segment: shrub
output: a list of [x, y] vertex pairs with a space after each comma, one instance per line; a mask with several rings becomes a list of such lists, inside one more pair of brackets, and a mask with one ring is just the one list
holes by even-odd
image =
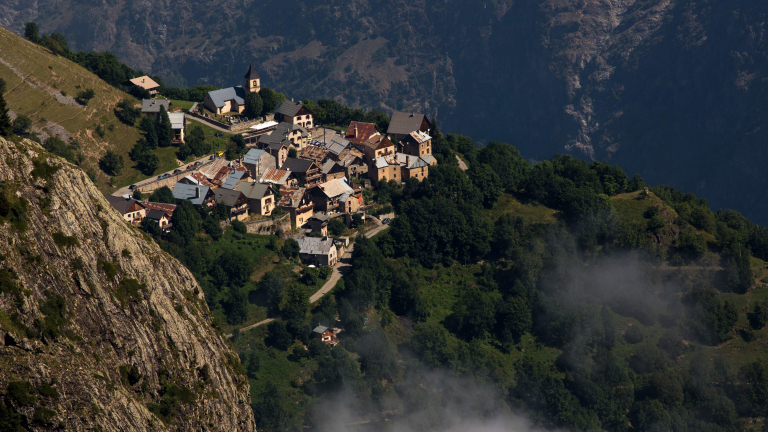
[[119, 368], [122, 381], [124, 385], [128, 385], [133, 386], [141, 380], [142, 376], [138, 369], [135, 365], [121, 365]]
[[232, 222], [232, 226], [235, 232], [242, 234], [246, 234], [247, 232], [247, 226], [242, 222], [238, 220], [236, 220]]
[[111, 262], [103, 260], [99, 258], [97, 262], [98, 268], [102, 270], [111, 281], [116, 277], [118, 270], [117, 266]]
[[95, 93], [93, 89], [86, 89], [79, 91], [76, 97], [77, 102], [83, 105], [87, 105], [91, 99], [95, 98]]
[[132, 278], [122, 279], [120, 284], [117, 288], [115, 294], [121, 304], [121, 307], [125, 307], [126, 301], [141, 301], [143, 298], [141, 294], [142, 291], [146, 291], [146, 284], [142, 284], [137, 280]]
[[46, 159], [42, 156], [33, 160], [33, 164], [34, 168], [31, 173], [34, 178], [41, 178], [47, 181], [51, 179], [52, 175], [58, 171], [59, 167], [57, 166], [53, 166], [48, 164]]
[[54, 232], [52, 235], [54, 241], [58, 246], [62, 248], [74, 246], [80, 246], [79, 242], [76, 237], [72, 236], [67, 236], [60, 232]]
[[38, 407], [35, 411], [33, 415], [33, 420], [37, 422], [46, 425], [50, 425], [51, 421], [56, 415], [56, 411], [51, 410], [45, 407]]
[[328, 224], [328, 229], [330, 233], [337, 236], [342, 234], [346, 228], [346, 225], [338, 218], [334, 218], [336, 219], [331, 219]]
[[30, 406], [37, 400], [33, 393], [33, 387], [30, 383], [22, 381], [10, 381], [7, 387], [7, 397], [15, 402], [20, 406]]

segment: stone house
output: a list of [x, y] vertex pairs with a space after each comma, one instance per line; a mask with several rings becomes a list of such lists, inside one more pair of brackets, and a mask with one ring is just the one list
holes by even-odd
[[242, 113], [245, 109], [245, 98], [248, 93], [261, 91], [260, 77], [256, 73], [252, 64], [244, 77], [244, 85], [226, 88], [209, 92], [205, 96], [203, 103], [208, 110], [217, 114], [222, 114], [230, 112]]
[[344, 138], [353, 145], [360, 146], [363, 142], [367, 141], [370, 137], [379, 132], [375, 124], [361, 122], [351, 121]]
[[[345, 179], [341, 178], [320, 184], [316, 187], [310, 190], [312, 200], [315, 206], [315, 211], [323, 211], [327, 213], [334, 212], [347, 212], [347, 202], [349, 197], [354, 195], [354, 191], [347, 183]], [[355, 208], [351, 211], [356, 211], [359, 206], [352, 204], [358, 200], [354, 199], [348, 203]]]
[[158, 225], [163, 231], [167, 231], [171, 226], [170, 219], [171, 221], [171, 216], [161, 210], [153, 209], [147, 212], [146, 219], [155, 221]]
[[[377, 158], [369, 170], [369, 177], [374, 184], [384, 181], [394, 180], [398, 182], [403, 182], [411, 178], [414, 178], [420, 181], [428, 177], [428, 171], [430, 164], [423, 158], [418, 156], [408, 155], [401, 153]], [[427, 155], [431, 160], [435, 160], [431, 155]]]
[[288, 147], [292, 147], [299, 151], [306, 147], [309, 136], [307, 129], [299, 125], [286, 122], [280, 122], [271, 133], [258, 136], [258, 143], [261, 148], [274, 144], [283, 144]]
[[275, 112], [275, 120], [281, 122], [286, 122], [294, 125], [298, 125], [304, 128], [311, 128], [314, 126], [313, 119], [313, 114], [301, 102], [297, 103], [285, 100]]
[[322, 180], [322, 173], [319, 166], [318, 166], [312, 161], [287, 157], [279, 169], [290, 171], [298, 180], [300, 184], [309, 185], [316, 184]]
[[400, 141], [399, 145], [401, 152], [409, 155], [418, 156], [431, 155], [432, 151], [431, 146], [431, 137], [426, 132], [416, 131], [407, 135]]
[[328, 234], [327, 228], [330, 217], [324, 214], [320, 213], [316, 213], [307, 220], [307, 225], [311, 228], [312, 232], [320, 233], [323, 236], [327, 236]]
[[125, 220], [137, 226], [146, 215], [146, 208], [142, 203], [132, 198], [124, 196], [120, 196], [106, 195], [105, 197], [110, 204], [123, 216]]
[[248, 200], [243, 193], [239, 191], [220, 188], [214, 190], [215, 200], [217, 204], [222, 203], [225, 205], [228, 215], [230, 221], [235, 219], [240, 220], [245, 220], [248, 216]]
[[270, 185], [262, 183], [251, 183], [241, 182], [235, 190], [242, 192], [247, 199], [250, 212], [261, 215], [270, 215], [274, 209], [275, 205], [275, 197]]
[[329, 238], [320, 238], [306, 237], [298, 240], [300, 247], [299, 256], [301, 261], [306, 265], [312, 265], [329, 267], [333, 267], [338, 261], [338, 252], [333, 239]]
[[247, 168], [251, 177], [255, 179], [259, 179], [266, 173], [268, 169], [276, 167], [276, 157], [264, 150], [251, 148], [244, 156], [242, 160], [243, 165]]
[[270, 168], [259, 180], [259, 182], [273, 185], [278, 188], [283, 187], [298, 187], [298, 180], [295, 175], [289, 171], [275, 168]]
[[429, 132], [432, 126], [428, 119], [423, 114], [413, 113], [407, 113], [395, 111], [391, 116], [390, 123], [387, 130], [387, 134], [393, 136], [399, 140], [401, 140], [411, 133], [416, 131]]
[[393, 155], [395, 152], [395, 145], [389, 138], [377, 133], [368, 138], [368, 139], [357, 146], [359, 150], [363, 152], [365, 161], [370, 165], [378, 158], [388, 155]]
[[294, 226], [299, 227], [305, 224], [308, 219], [314, 214], [314, 204], [308, 196], [306, 188], [302, 188], [280, 187], [280, 193], [281, 197], [278, 206], [289, 213]]
[[323, 181], [326, 182], [337, 179], [344, 178], [346, 175], [346, 170], [342, 166], [338, 164], [334, 161], [329, 159], [321, 167], [321, 171], [323, 175]]
[[272, 143], [267, 145], [264, 150], [274, 157], [276, 161], [276, 167], [281, 166], [285, 161], [288, 156], [288, 145], [284, 143], [280, 142], [281, 143]]

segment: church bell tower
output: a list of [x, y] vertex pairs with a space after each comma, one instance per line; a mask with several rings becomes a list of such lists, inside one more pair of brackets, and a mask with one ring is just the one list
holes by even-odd
[[260, 77], [255, 71], [253, 65], [251, 64], [244, 78], [244, 89], [248, 92], [259, 92], [261, 88]]

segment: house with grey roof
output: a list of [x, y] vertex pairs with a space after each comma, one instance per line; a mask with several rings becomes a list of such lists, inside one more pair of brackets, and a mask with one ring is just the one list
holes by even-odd
[[129, 197], [106, 195], [105, 198], [124, 218], [128, 223], [137, 224], [146, 216], [146, 208], [141, 202]]
[[241, 182], [235, 190], [241, 192], [246, 197], [251, 214], [270, 215], [274, 209], [276, 202], [273, 192], [269, 184], [252, 182]]
[[318, 182], [322, 179], [322, 174], [319, 167], [312, 161], [288, 157], [279, 169], [289, 171], [295, 175], [299, 182], [306, 184], [314, 184]]
[[333, 160], [329, 159], [321, 167], [321, 171], [323, 175], [323, 181], [327, 182], [333, 180], [343, 178], [346, 176], [346, 169], [337, 163]]
[[242, 220], [248, 218], [248, 200], [242, 192], [235, 190], [231, 190], [222, 188], [214, 189], [214, 198], [217, 204], [224, 204], [227, 210], [229, 220]]
[[323, 183], [310, 190], [312, 200], [314, 204], [315, 210], [322, 211], [327, 213], [338, 212], [342, 213], [347, 212], [351, 213], [357, 210], [359, 206], [359, 202], [357, 198], [348, 202], [349, 197], [355, 195], [354, 190], [350, 187], [345, 178], [340, 178]]
[[307, 129], [299, 125], [286, 122], [280, 122], [271, 133], [259, 136], [258, 139], [258, 143], [263, 147], [273, 144], [283, 144], [289, 147], [293, 147], [299, 151], [305, 148], [309, 135]]
[[184, 143], [185, 141], [186, 129], [186, 115], [182, 112], [178, 112], [174, 113], [169, 113], [168, 116], [171, 124], [171, 128], [173, 133], [173, 138], [172, 142], [175, 144]]
[[417, 156], [421, 156], [431, 154], [431, 136], [425, 132], [419, 131], [415, 131], [410, 133], [400, 140], [399, 147], [401, 153]]
[[314, 125], [312, 112], [300, 102], [296, 103], [286, 100], [278, 107], [275, 113], [275, 121], [284, 122], [301, 126], [305, 128], [312, 128]]
[[236, 86], [213, 91], [207, 93], [204, 99], [204, 106], [209, 110], [217, 114], [222, 114], [232, 112], [242, 113], [245, 108], [245, 102], [246, 90], [241, 86]]
[[161, 210], [156, 209], [152, 209], [147, 212], [146, 219], [151, 220], [157, 223], [160, 228], [164, 231], [168, 231], [171, 226], [171, 215]]
[[431, 124], [425, 115], [416, 113], [407, 113], [395, 111], [392, 115], [390, 121], [387, 131], [387, 134], [394, 136], [399, 140], [404, 138], [411, 133], [417, 131], [428, 132], [431, 128]]
[[247, 177], [247, 172], [243, 171], [232, 171], [223, 183], [221, 187], [225, 189], [235, 190], [239, 183], [243, 180], [246, 175]]
[[320, 234], [323, 236], [328, 236], [327, 228], [330, 217], [322, 213], [316, 213], [307, 220], [307, 224], [312, 231]]
[[174, 186], [172, 192], [174, 197], [178, 204], [186, 200], [190, 201], [195, 206], [207, 205], [214, 200], [213, 190], [206, 186], [182, 183], [178, 181]]
[[252, 178], [257, 179], [264, 175], [269, 168], [276, 168], [276, 157], [263, 149], [251, 148], [244, 156], [242, 160], [243, 165], [247, 168], [249, 173]]
[[335, 346], [339, 341], [337, 336], [332, 329], [321, 325], [317, 325], [313, 330], [313, 337], [317, 338], [323, 342], [327, 345]]
[[324, 238], [306, 237], [297, 241], [300, 246], [299, 256], [301, 261], [306, 265], [311, 265], [333, 267], [338, 261], [338, 251], [332, 238]]
[[330, 157], [337, 161], [341, 159], [342, 152], [351, 147], [351, 143], [343, 137], [337, 135], [330, 138], [327, 142], [325, 146], [329, 153], [329, 157]]
[[161, 107], [164, 107], [166, 112], [169, 110], [171, 105], [172, 105], [171, 101], [163, 99], [146, 99], [142, 101], [142, 114], [148, 116], [152, 116], [157, 119], [161, 110]]
[[[431, 163], [422, 157], [400, 153], [392, 155], [387, 155], [376, 158], [374, 162], [370, 167], [368, 173], [371, 180], [376, 184], [382, 181], [394, 180], [398, 182], [403, 182], [411, 178], [421, 181], [428, 177], [428, 170]], [[429, 157], [431, 162], [435, 159], [430, 155], [424, 155]]]

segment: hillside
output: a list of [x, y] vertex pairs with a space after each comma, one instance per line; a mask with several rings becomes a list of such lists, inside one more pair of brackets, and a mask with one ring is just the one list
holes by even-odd
[[197, 430], [255, 431], [248, 387], [238, 357], [220, 333], [214, 330], [205, 298], [190, 272], [159, 248], [140, 231], [128, 225], [80, 169], [48, 153], [31, 141], [0, 139], [0, 238], [0, 307], [0, 423], [5, 430], [89, 430], [122, 431]]
[[[126, 185], [147, 177], [135, 169], [127, 154], [141, 135], [137, 128], [126, 125], [118, 120], [114, 113], [115, 106], [124, 99], [139, 103], [134, 98], [116, 89], [82, 67], [62, 57], [54, 55], [45, 48], [31, 43], [5, 29], [0, 28], [0, 77], [6, 81], [5, 98], [12, 113], [28, 115], [33, 122], [32, 132], [37, 134], [43, 142], [48, 136], [54, 136], [73, 146], [75, 152], [83, 154], [82, 168], [96, 176], [96, 184], [104, 191], [113, 191], [109, 186], [110, 177], [99, 169], [98, 161], [109, 149], [123, 156], [126, 167], [113, 179], [114, 185]], [[160, 172], [177, 167], [174, 147], [156, 150], [160, 160]], [[86, 89], [94, 89], [95, 97], [84, 106], [74, 100], [78, 93]]]
[[496, 1], [481, 4], [436, 0], [384, 2], [377, 0], [308, 3], [292, 1], [279, 3], [245, 0], [207, 2], [183, 0], [170, 5], [141, 2], [97, 3], [85, 0], [21, 3], [10, 0], [0, 2], [0, 24], [20, 33], [25, 22], [36, 20], [44, 32], [61, 31], [78, 50], [110, 50], [131, 66], [162, 75], [172, 85], [205, 83], [235, 85], [249, 63], [257, 64], [264, 83], [298, 99], [328, 97], [366, 108], [418, 110], [437, 117], [445, 130], [470, 135], [479, 141], [512, 140], [530, 159], [541, 160], [556, 152], [617, 163], [630, 173], [643, 172], [649, 182], [672, 184], [708, 197], [714, 207], [735, 208], [765, 224], [768, 212], [766, 180], [760, 174], [766, 157], [760, 141], [766, 124], [765, 37], [759, 30], [768, 5], [748, 1], [640, 0], [608, 2], [574, 0]]

